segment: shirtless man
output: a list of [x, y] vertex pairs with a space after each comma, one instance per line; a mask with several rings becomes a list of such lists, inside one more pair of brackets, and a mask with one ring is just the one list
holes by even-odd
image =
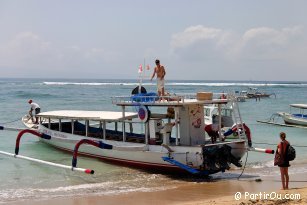
[[151, 78], [151, 82], [152, 80], [155, 76], [156, 73], [157, 75], [157, 88], [158, 94], [159, 96], [163, 96], [165, 95], [164, 84], [164, 78], [166, 73], [164, 67], [165, 66], [160, 65], [160, 61], [158, 59], [154, 62], [156, 63], [156, 67], [154, 68], [154, 72]]

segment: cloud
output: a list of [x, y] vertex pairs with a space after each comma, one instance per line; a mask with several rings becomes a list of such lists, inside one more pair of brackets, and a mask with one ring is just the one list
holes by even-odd
[[204, 27], [200, 25], [196, 26], [192, 26], [186, 29], [181, 33], [174, 34], [172, 38], [171, 47], [175, 49], [189, 46], [201, 41], [218, 41], [221, 37], [223, 35], [223, 31], [219, 29], [211, 28]]
[[178, 70], [178, 64], [182, 69], [181, 76], [188, 76], [193, 79], [229, 79], [244, 80], [248, 79], [261, 80], [305, 80], [307, 60], [306, 56], [307, 50], [307, 44], [306, 31], [303, 26], [299, 26], [287, 27], [278, 29], [269, 27], [259, 27], [253, 28], [243, 31], [227, 30], [219, 28], [206, 27], [202, 25], [188, 27], [181, 32], [172, 35], [170, 43], [170, 55], [173, 61], [178, 62], [176, 66]]
[[90, 48], [84, 49], [77, 45], [58, 46], [51, 42], [45, 40], [38, 35], [32, 32], [23, 32], [18, 34], [5, 44], [0, 46], [0, 69], [11, 68], [5, 72], [9, 75], [18, 75], [19, 72], [22, 77], [28, 73], [32, 73], [35, 77], [35, 73], [44, 70], [46, 75], [55, 74], [55, 72], [68, 73], [73, 73], [69, 69], [81, 68], [77, 71], [82, 73], [82, 69], [86, 72], [99, 68], [108, 63], [116, 61], [119, 57], [119, 54], [114, 52], [108, 51], [102, 48]]
[[18, 67], [22, 67], [22, 65], [29, 65], [29, 67], [37, 66], [37, 64], [48, 56], [52, 53], [54, 53], [52, 50], [52, 46], [50, 42], [44, 41], [34, 34], [30, 32], [24, 32], [17, 35], [10, 41], [6, 44], [0, 47], [0, 66]]
[[215, 28], [210, 28], [199, 25], [197, 26], [193, 26], [186, 28], [183, 32], [177, 33], [173, 35], [170, 44], [171, 50], [171, 54], [184, 59], [203, 60], [210, 58], [212, 59], [229, 61], [233, 62], [245, 60], [286, 60], [291, 61], [288, 50], [300, 52], [306, 44], [306, 39], [302, 38], [304, 35], [304, 27], [298, 26], [287, 28], [277, 29], [266, 27], [252, 28], [242, 33]]
[[175, 34], [172, 37], [170, 45], [172, 54], [177, 55], [184, 58], [196, 60], [212, 58], [216, 58], [220, 55], [227, 55], [228, 51], [227, 50], [232, 47], [233, 43], [233, 39], [236, 39], [232, 32], [214, 28], [210, 28], [199, 25], [197, 26], [193, 26], [186, 28], [183, 32]]

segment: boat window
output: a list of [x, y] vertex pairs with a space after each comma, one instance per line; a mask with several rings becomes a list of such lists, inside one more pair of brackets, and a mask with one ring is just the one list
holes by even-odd
[[210, 110], [211, 109], [207, 108], [205, 110], [205, 115], [209, 117], [212, 116], [210, 114]]

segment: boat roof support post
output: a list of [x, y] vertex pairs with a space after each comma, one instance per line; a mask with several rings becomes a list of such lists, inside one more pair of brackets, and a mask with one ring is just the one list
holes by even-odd
[[130, 133], [133, 133], [133, 128], [132, 124], [131, 119], [129, 119], [130, 123], [129, 121], [129, 129]]
[[71, 123], [71, 133], [74, 134], [74, 120], [72, 118]]
[[222, 135], [221, 137], [222, 132], [221, 134], [222, 124], [222, 115], [221, 111], [222, 113], [221, 104], [218, 104], [218, 124], [219, 122], [218, 126], [219, 140], [221, 143], [222, 139]]
[[145, 143], [147, 146], [149, 142], [148, 141], [149, 125], [149, 121], [147, 122], [145, 122]]
[[175, 112], [175, 126], [176, 140], [176, 144], [178, 147], [179, 143], [179, 137], [180, 133], [179, 132], [179, 107], [176, 107], [174, 108]]
[[59, 129], [60, 133], [62, 130], [62, 126], [61, 119], [59, 119]]
[[105, 141], [106, 137], [106, 122], [104, 119], [103, 124], [103, 138]]
[[123, 138], [123, 142], [127, 141], [126, 140], [125, 124], [125, 106], [122, 106], [122, 128]]
[[86, 130], [86, 135], [84, 136], [88, 137], [89, 131], [89, 120], [86, 120], [85, 123], [86, 127], [85, 130], [86, 128], [85, 132]]
[[49, 116], [48, 121], [48, 128], [51, 129], [51, 120]]

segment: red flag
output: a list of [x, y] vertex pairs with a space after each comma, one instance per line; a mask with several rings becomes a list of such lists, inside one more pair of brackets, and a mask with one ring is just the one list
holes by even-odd
[[141, 73], [143, 70], [142, 69], [142, 65], [139, 66], [139, 71], [137, 72]]

